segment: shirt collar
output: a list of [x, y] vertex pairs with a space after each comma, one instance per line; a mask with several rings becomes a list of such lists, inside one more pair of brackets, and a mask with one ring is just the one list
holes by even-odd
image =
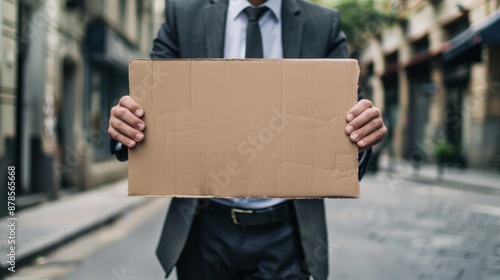
[[[234, 20], [240, 15], [243, 10], [252, 5], [246, 0], [230, 0], [229, 7], [229, 8], [231, 12], [231, 18]], [[266, 6], [271, 10], [274, 15], [275, 19], [279, 22], [281, 21], [281, 8], [282, 0], [267, 0], [260, 6]]]

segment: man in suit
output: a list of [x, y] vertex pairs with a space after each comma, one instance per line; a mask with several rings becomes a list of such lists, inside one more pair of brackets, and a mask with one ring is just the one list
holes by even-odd
[[[315, 279], [328, 279], [328, 244], [323, 200], [243, 199], [214, 199], [174, 198], [171, 203], [157, 250], [158, 257], [167, 274], [177, 265], [179, 280], [190, 279], [309, 279], [310, 274]], [[299, 0], [168, 0], [166, 20], [162, 25], [151, 51], [152, 58], [242, 58], [246, 57], [283, 58], [348, 58], [346, 39], [340, 28], [339, 12]], [[115, 141], [112, 146], [119, 158], [126, 159], [126, 147], [131, 148], [144, 140], [145, 123], [140, 119], [146, 112], [132, 99], [125, 95], [111, 111], [109, 134]], [[363, 174], [371, 146], [381, 141], [387, 131], [383, 123], [380, 110], [367, 100], [360, 100], [346, 115], [346, 132], [358, 146], [365, 163], [360, 166], [360, 174]]]

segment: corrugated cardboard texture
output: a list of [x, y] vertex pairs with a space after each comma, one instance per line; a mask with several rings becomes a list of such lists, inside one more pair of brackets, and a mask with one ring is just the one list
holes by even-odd
[[345, 132], [347, 111], [357, 102], [358, 65], [356, 60], [130, 60], [130, 94], [145, 110], [144, 120], [146, 124], [145, 141], [129, 151], [129, 195], [175, 196], [180, 197], [271, 197], [294, 198], [343, 197], [359, 197], [359, 183], [357, 177], [357, 147], [349, 139]]

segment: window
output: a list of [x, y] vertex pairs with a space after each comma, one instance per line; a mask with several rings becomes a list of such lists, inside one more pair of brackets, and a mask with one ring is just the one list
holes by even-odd
[[390, 54], [384, 57], [385, 64], [386, 66], [389, 65], [394, 64], [398, 62], [398, 53], [399, 52], [395, 51]]
[[399, 63], [398, 65], [399, 58], [398, 51], [395, 51], [384, 57], [385, 66], [384, 75], [392, 74], [393, 73], [397, 72], [399, 68]]
[[429, 47], [429, 43], [428, 36], [424, 36], [424, 37], [414, 42], [411, 47], [412, 51], [413, 55], [418, 54], [427, 51]]
[[448, 41], [452, 39], [462, 32], [468, 28], [470, 24], [467, 15], [465, 15], [457, 20], [456, 20], [449, 24], [444, 27]]
[[69, 9], [73, 9], [82, 8], [84, 4], [83, 1], [79, 0], [66, 0], [66, 7]]
[[374, 72], [374, 63], [372, 62], [368, 64], [366, 68], [366, 72], [365, 75], [368, 76], [373, 76]]

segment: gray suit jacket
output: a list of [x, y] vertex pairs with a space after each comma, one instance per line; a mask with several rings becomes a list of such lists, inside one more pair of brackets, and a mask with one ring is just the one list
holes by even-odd
[[[167, 0], [166, 18], [154, 42], [150, 55], [154, 58], [223, 58], [224, 34], [228, 0]], [[329, 9], [301, 0], [282, 0], [282, 33], [284, 58], [348, 58], [346, 39], [340, 29], [340, 17], [337, 11]], [[306, 259], [304, 263], [308, 268], [314, 279], [326, 279], [328, 274], [328, 243], [323, 200], [317, 199], [309, 200], [294, 200], [297, 215], [301, 240]], [[171, 203], [157, 250], [157, 255], [164, 269], [168, 275], [175, 265], [184, 247], [194, 216], [201, 210], [197, 199], [174, 198]]]

